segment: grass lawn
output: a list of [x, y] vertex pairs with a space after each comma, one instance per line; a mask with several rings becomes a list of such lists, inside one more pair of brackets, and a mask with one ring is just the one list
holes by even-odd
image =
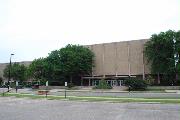
[[116, 97], [108, 97], [110, 96], [106, 97], [107, 96], [102, 97], [88, 96], [89, 97], [77, 96], [68, 96], [67, 95], [66, 100], [64, 96], [60, 96], [48, 95], [47, 98], [46, 97], [45, 95], [38, 95], [28, 94], [12, 93], [7, 93], [5, 94], [0, 94], [1, 97], [8, 97], [13, 96], [19, 98], [25, 98], [23, 97], [34, 99], [42, 99], [46, 98], [46, 99], [51, 100], [65, 100], [82, 101], [104, 101], [116, 103], [121, 102], [121, 103], [124, 102], [135, 102], [152, 103], [173, 103], [180, 104], [180, 99], [170, 99], [168, 98], [164, 99], [160, 98], [162, 99], [156, 98], [132, 98]]

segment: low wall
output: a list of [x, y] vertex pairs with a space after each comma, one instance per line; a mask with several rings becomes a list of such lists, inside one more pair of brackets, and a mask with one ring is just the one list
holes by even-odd
[[[39, 86], [39, 89], [43, 90], [46, 89], [65, 89], [65, 86], [47, 86], [49, 87], [43, 86]], [[92, 89], [92, 86], [75, 86], [77, 90], [78, 89], [86, 89], [84, 90], [88, 89], [86, 90]]]
[[128, 90], [128, 87], [124, 86], [115, 86], [114, 85], [113, 90], [121, 91], [125, 91]]
[[64, 89], [66, 87], [62, 86], [47, 86], [49, 87], [43, 86], [39, 86], [39, 89]]
[[[42, 90], [49, 89], [47, 90], [54, 89], [63, 89], [66, 87], [62, 86], [47, 86], [49, 87], [43, 86], [39, 86], [39, 89]], [[113, 90], [122, 91], [127, 90], [129, 89], [125, 86], [115, 86], [114, 85]], [[87, 90], [92, 90], [93, 86], [76, 86], [76, 89]]]

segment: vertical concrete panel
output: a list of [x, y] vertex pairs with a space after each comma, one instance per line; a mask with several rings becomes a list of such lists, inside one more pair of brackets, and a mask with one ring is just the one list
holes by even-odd
[[[151, 73], [150, 69], [151, 71], [151, 66], [150, 65], [147, 61], [147, 59], [144, 54], [144, 67], [145, 69], [144, 70], [145, 74], [150, 74]], [[145, 48], [145, 44], [148, 40], [149, 42], [149, 39], [145, 39], [141, 41], [143, 42], [143, 48]]]
[[105, 75], [115, 75], [116, 74], [115, 67], [116, 52], [115, 44], [113, 43], [107, 43], [109, 44], [104, 44], [104, 71]]
[[103, 44], [96, 44], [91, 47], [93, 47], [92, 51], [94, 52], [95, 56], [95, 64], [94, 75], [103, 75]]
[[131, 41], [129, 42], [130, 46], [130, 57], [131, 71], [131, 75], [143, 75], [143, 45], [141, 41], [139, 40], [134, 40], [136, 41]]
[[117, 74], [120, 75], [128, 75], [128, 46], [127, 42], [118, 42], [117, 44], [116, 42], [117, 48]]

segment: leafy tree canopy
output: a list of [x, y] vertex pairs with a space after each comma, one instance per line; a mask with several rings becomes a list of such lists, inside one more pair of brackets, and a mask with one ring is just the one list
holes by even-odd
[[46, 65], [47, 65], [44, 58], [41, 58], [33, 60], [31, 64], [30, 64], [28, 68], [28, 72], [27, 73], [30, 78], [38, 79], [42, 79], [45, 78], [46, 72]]
[[65, 47], [58, 50], [55, 50], [50, 53], [49, 54], [46, 58], [43, 58], [35, 59], [29, 67], [29, 76], [31, 76], [36, 79], [45, 79], [55, 81], [63, 80], [68, 77], [72, 79], [74, 77], [81, 76], [85, 74], [90, 74], [93, 66], [93, 60], [94, 54], [87, 48], [82, 46], [76, 45], [70, 45], [70, 44]]
[[[151, 63], [151, 71], [153, 74], [157, 74], [158, 73], [162, 75], [174, 76], [176, 72], [177, 67], [175, 64], [175, 60], [178, 64], [179, 62], [179, 57], [180, 35], [180, 31], [176, 32], [171, 30], [167, 30], [169, 31], [158, 33], [160, 34], [153, 34], [150, 39], [145, 45], [145, 54], [149, 63]], [[176, 56], [176, 57], [173, 56], [177, 55]], [[173, 78], [168, 78], [171, 79]]]
[[61, 66], [62, 70], [64, 74], [72, 76], [75, 75], [79, 75], [90, 74], [93, 66], [93, 59], [94, 55], [89, 49], [82, 46], [72, 45], [68, 44], [70, 45], [67, 45], [66, 47], [59, 50], [59, 54]]
[[18, 63], [15, 63], [11, 65], [11, 69], [10, 69], [10, 65], [7, 65], [3, 72], [3, 76], [7, 78], [9, 77], [9, 68], [10, 70], [10, 74], [11, 72], [10, 76], [11, 74], [11, 78], [13, 78], [13, 80], [23, 81], [26, 80], [26, 76], [27, 78], [26, 73], [27, 67], [22, 64], [22, 65]]

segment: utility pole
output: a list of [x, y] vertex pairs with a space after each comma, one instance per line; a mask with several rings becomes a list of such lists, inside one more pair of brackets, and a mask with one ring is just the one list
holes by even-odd
[[10, 85], [11, 73], [11, 57], [15, 54], [11, 54], [10, 57], [9, 70], [8, 83], [8, 93], [9, 91]]

